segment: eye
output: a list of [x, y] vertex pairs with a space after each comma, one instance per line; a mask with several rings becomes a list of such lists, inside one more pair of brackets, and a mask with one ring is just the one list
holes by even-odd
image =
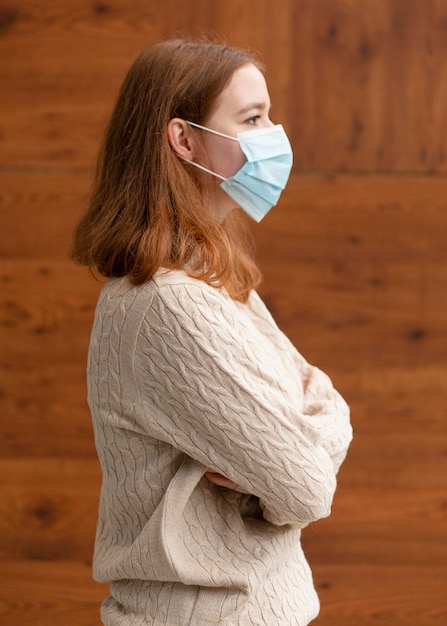
[[257, 121], [260, 119], [260, 115], [256, 115], [247, 119], [247, 123], [251, 125], [256, 125]]

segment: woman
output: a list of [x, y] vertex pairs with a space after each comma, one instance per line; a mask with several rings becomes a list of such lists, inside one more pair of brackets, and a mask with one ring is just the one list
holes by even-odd
[[74, 260], [95, 268], [109, 279], [101, 291], [91, 338], [88, 372], [89, 401], [103, 476], [94, 560], [94, 578], [111, 582], [111, 594], [103, 603], [101, 614], [104, 625], [161, 626], [280, 626], [308, 624], [317, 614], [319, 606], [310, 571], [300, 546], [300, 532], [307, 524], [329, 514], [338, 471], [352, 437], [347, 406], [324, 373], [308, 364], [278, 328], [255, 291], [260, 278], [240, 224], [238, 204], [257, 221], [275, 204], [291, 169], [291, 149], [282, 127], [273, 125], [269, 117], [270, 99], [260, 63], [253, 55], [224, 45], [176, 40], [151, 46], [136, 60], [125, 79], [105, 137], [90, 205], [75, 234]]

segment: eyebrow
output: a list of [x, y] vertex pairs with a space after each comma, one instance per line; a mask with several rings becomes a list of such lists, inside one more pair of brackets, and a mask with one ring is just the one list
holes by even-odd
[[[265, 102], [255, 102], [249, 104], [238, 111], [237, 115], [241, 115], [246, 113], [254, 109], [259, 110], [263, 110], [267, 108], [267, 103]], [[271, 104], [270, 107], [271, 109]]]

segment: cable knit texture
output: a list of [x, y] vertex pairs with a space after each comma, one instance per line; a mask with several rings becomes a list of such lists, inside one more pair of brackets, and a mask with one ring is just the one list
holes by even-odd
[[[352, 436], [347, 405], [324, 373], [308, 364], [278, 328], [256, 292], [245, 305], [231, 299], [224, 290], [216, 289], [179, 271], [160, 271], [149, 283], [135, 288], [125, 279], [111, 279], [103, 288], [98, 304], [90, 345], [88, 370], [89, 402], [94, 422], [96, 445], [103, 473], [94, 561], [95, 580], [112, 583], [110, 595], [103, 603], [101, 614], [105, 626], [304, 626], [317, 616], [319, 607], [310, 572], [299, 542], [302, 527], [329, 514], [336, 485], [336, 475]], [[208, 467], [237, 483], [237, 491], [218, 487], [205, 478]]]

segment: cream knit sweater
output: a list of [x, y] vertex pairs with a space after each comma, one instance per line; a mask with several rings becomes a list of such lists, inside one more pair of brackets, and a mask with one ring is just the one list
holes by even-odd
[[[336, 474], [352, 438], [348, 407], [324, 373], [308, 364], [278, 328], [257, 294], [253, 292], [247, 306], [232, 300], [226, 293], [177, 271], [160, 271], [152, 281], [137, 288], [124, 279], [112, 279], [104, 286], [98, 304], [89, 353], [88, 386], [97, 449], [103, 473], [94, 562], [95, 580], [111, 582], [111, 596], [104, 601], [101, 614], [105, 626], [305, 626], [317, 615], [319, 606], [310, 571], [300, 545], [300, 532], [307, 524], [329, 514], [336, 483]], [[238, 483], [238, 491], [218, 487], [203, 477], [208, 467]]]

